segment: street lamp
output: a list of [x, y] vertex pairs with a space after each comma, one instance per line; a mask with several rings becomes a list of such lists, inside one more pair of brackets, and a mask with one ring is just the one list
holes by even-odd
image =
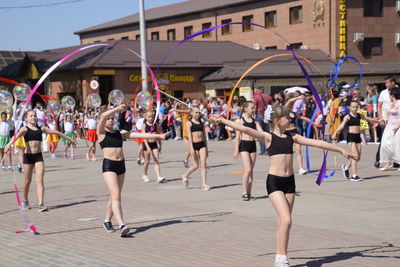
[[146, 47], [147, 38], [145, 21], [144, 6], [144, 0], [139, 0], [139, 13], [140, 33], [140, 40], [141, 56], [144, 61], [142, 59], [141, 63], [141, 67], [142, 85], [142, 91], [144, 92], [148, 91], [148, 80], [147, 82], [148, 77], [148, 73], [146, 63], [147, 62]]

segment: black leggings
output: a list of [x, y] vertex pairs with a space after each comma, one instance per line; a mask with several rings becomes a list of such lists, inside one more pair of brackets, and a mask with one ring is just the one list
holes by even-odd
[[125, 165], [125, 161], [124, 160], [118, 161], [116, 161], [104, 158], [103, 161], [102, 167], [102, 171], [103, 173], [108, 172], [113, 172], [117, 174], [117, 175], [121, 175], [125, 173], [126, 171]]
[[276, 191], [281, 191], [286, 194], [293, 193], [295, 193], [296, 188], [295, 183], [295, 179], [293, 173], [291, 176], [287, 177], [282, 177], [270, 174], [269, 173], [266, 182], [266, 186], [268, 195]]

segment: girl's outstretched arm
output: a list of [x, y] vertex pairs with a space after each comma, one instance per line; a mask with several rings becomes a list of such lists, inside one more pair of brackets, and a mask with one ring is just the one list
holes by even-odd
[[293, 138], [294, 142], [305, 146], [310, 146], [320, 148], [324, 150], [327, 150], [335, 152], [340, 153], [345, 157], [349, 159], [351, 158], [352, 159], [357, 160], [357, 155], [354, 155], [349, 153], [344, 149], [324, 141], [306, 138], [300, 135], [295, 135]]
[[43, 127], [43, 132], [47, 134], [54, 134], [65, 139], [69, 140], [72, 144], [76, 145], [77, 144], [75, 140], [70, 137], [65, 135], [64, 133], [54, 130], [48, 129], [50, 128], [45, 127], [44, 129]]
[[236, 130], [244, 133], [254, 138], [264, 142], [270, 142], [271, 140], [271, 136], [270, 134], [265, 132], [261, 132], [257, 130], [255, 130], [249, 127], [243, 126], [245, 125], [234, 123], [236, 122], [231, 121], [219, 116], [214, 115], [210, 118], [218, 123], [223, 123], [223, 124], [232, 128]]
[[169, 132], [162, 134], [141, 133], [124, 131], [121, 131], [121, 134], [124, 139], [152, 139], [165, 140], [170, 134], [171, 136], [171, 132]]

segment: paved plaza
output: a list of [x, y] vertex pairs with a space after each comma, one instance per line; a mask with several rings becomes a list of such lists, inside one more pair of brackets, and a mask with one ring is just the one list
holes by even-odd
[[[253, 190], [254, 200], [247, 202], [241, 201], [241, 175], [242, 165], [240, 160], [234, 161], [232, 144], [228, 141], [220, 142], [209, 141], [208, 182], [212, 189], [208, 192], [200, 191], [200, 172], [195, 172], [190, 182], [191, 189], [182, 188], [180, 176], [185, 170], [182, 163], [184, 146], [182, 141], [170, 141], [164, 142], [161, 164], [162, 175], [168, 178], [168, 183], [156, 184], [152, 165], [150, 169], [151, 183], [144, 183], [141, 178], [142, 170], [136, 163], [137, 145], [130, 141], [125, 143], [127, 174], [122, 197], [125, 221], [132, 231], [128, 238], [120, 238], [118, 233], [109, 234], [102, 227], [108, 195], [101, 173], [101, 161], [89, 162], [84, 159], [86, 150], [84, 141], [79, 141], [77, 160], [66, 160], [61, 158], [60, 148], [57, 160], [45, 156], [46, 171], [45, 176], [45, 203], [50, 208], [48, 212], [40, 213], [33, 209], [25, 212], [41, 234], [37, 236], [27, 232], [15, 235], [15, 231], [26, 228], [17, 206], [10, 172], [0, 171], [0, 266], [238, 266], [272, 266], [275, 258], [275, 212], [265, 192], [265, 182], [268, 159], [265, 155], [257, 158]], [[363, 267], [400, 266], [400, 215], [399, 211], [400, 195], [400, 174], [397, 170], [382, 172], [373, 167], [377, 144], [364, 145], [359, 174], [365, 180], [361, 182], [352, 182], [343, 178], [340, 167], [344, 160], [340, 155], [329, 154], [328, 169], [338, 168], [335, 177], [326, 180], [320, 187], [315, 184], [318, 169], [321, 163], [322, 152], [311, 148], [311, 168], [316, 171], [304, 176], [296, 176], [297, 192], [288, 254], [292, 266], [358, 266]], [[34, 181], [31, 186], [30, 205], [36, 204], [36, 191]], [[22, 185], [22, 175], [18, 174], [18, 185]]]

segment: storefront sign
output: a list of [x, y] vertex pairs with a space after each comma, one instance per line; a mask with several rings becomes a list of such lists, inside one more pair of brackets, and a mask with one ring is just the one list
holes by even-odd
[[240, 87], [239, 90], [239, 96], [241, 96], [245, 97], [247, 101], [251, 101], [253, 98], [253, 92], [251, 88], [249, 87]]
[[90, 88], [94, 90], [97, 90], [99, 87], [99, 82], [96, 80], [91, 80], [89, 86], [90, 84]]
[[[164, 74], [157, 74], [157, 80], [162, 79], [164, 84], [166, 81], [171, 82], [175, 82], [192, 83], [196, 81], [196, 77], [192, 75], [182, 75], [168, 74], [162, 73]], [[129, 81], [134, 82], [138, 82], [142, 81], [142, 77], [141, 75], [131, 74], [129, 76]], [[148, 77], [148, 80], [151, 81], [151, 77]]]
[[347, 54], [347, 11], [346, 0], [340, 0], [339, 9], [340, 18], [339, 23], [340, 28], [339, 33], [339, 39], [340, 57], [345, 57]]

